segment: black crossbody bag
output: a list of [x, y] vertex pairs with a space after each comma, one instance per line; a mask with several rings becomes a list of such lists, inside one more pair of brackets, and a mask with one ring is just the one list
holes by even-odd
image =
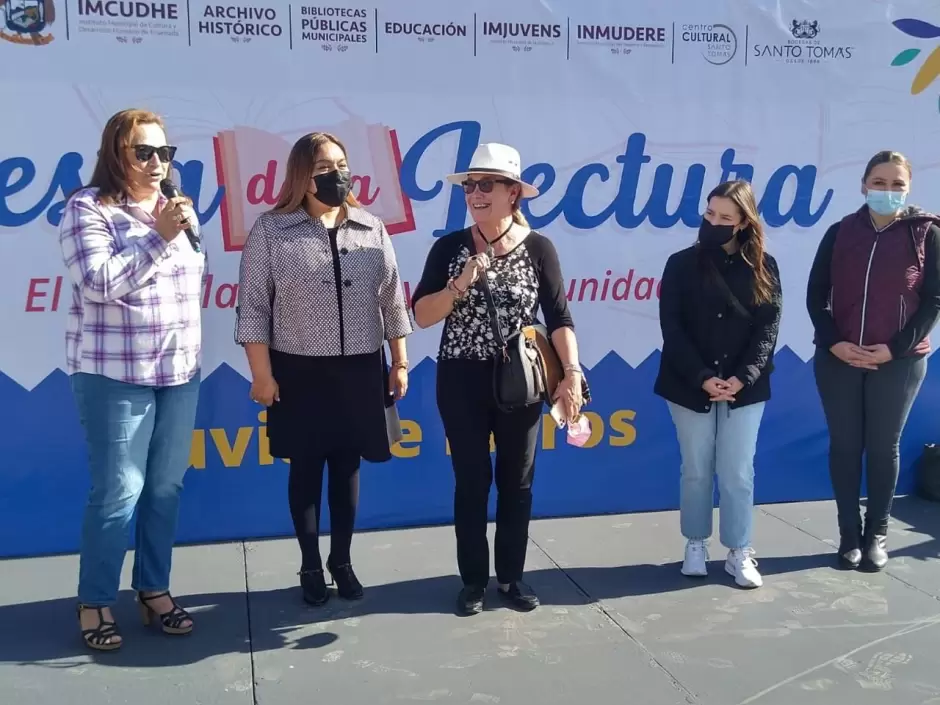
[[[493, 382], [493, 392], [498, 408], [502, 411], [507, 412], [541, 403], [551, 407], [556, 389], [564, 377], [563, 367], [545, 326], [538, 323], [523, 327], [520, 331], [504, 337], [486, 271], [479, 279], [486, 303], [491, 330], [501, 350], [494, 363]], [[582, 373], [582, 395], [585, 405], [590, 401], [590, 390]]]

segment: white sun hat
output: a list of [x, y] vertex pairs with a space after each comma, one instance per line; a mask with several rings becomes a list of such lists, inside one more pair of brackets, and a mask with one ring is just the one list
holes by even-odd
[[519, 183], [522, 187], [522, 197], [527, 198], [533, 198], [539, 195], [539, 189], [521, 180], [521, 160], [519, 152], [512, 147], [498, 143], [484, 143], [479, 145], [473, 154], [468, 169], [463, 172], [451, 174], [446, 177], [448, 182], [459, 185], [471, 174], [486, 174], [506, 178]]

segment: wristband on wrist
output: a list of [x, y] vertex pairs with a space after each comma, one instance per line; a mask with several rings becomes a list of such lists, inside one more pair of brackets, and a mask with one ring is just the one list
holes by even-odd
[[447, 289], [454, 295], [455, 299], [462, 299], [467, 295], [467, 290], [462, 290], [457, 286], [455, 277], [448, 280]]

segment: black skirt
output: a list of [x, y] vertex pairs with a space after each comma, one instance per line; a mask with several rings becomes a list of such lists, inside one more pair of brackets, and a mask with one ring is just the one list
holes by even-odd
[[308, 356], [288, 354], [271, 349], [270, 356], [273, 376], [278, 385], [280, 398], [268, 410], [267, 430], [271, 455], [277, 458], [294, 458], [312, 455], [325, 456], [337, 451], [355, 451], [367, 462], [384, 462], [391, 459], [391, 445], [400, 438], [400, 429], [393, 428], [396, 417], [393, 397], [388, 391], [389, 376], [383, 347], [374, 353], [348, 356]]

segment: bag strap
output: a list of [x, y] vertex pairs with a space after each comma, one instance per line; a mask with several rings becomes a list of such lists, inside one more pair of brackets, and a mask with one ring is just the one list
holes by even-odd
[[723, 293], [737, 313], [747, 320], [751, 320], [753, 316], [741, 303], [731, 290], [724, 278], [713, 261], [709, 258], [708, 263], [710, 268], [713, 273], [716, 282]]
[[[479, 280], [486, 304], [489, 321], [492, 331], [505, 357], [508, 344], [503, 335], [500, 325], [498, 312], [496, 308], [494, 299], [489, 285], [486, 271], [484, 270]], [[475, 247], [472, 231], [472, 227], [467, 229], [466, 245], [472, 257]]]
[[487, 307], [488, 316], [491, 328], [496, 340], [504, 354], [508, 345], [503, 335], [499, 321], [499, 316], [489, 284], [486, 269], [481, 274], [479, 280]]

